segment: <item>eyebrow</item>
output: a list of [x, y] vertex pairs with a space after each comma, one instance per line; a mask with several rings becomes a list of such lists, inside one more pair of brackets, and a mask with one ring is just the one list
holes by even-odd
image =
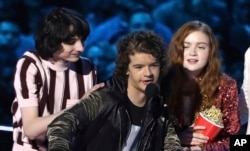
[[[209, 45], [207, 42], [197, 42], [197, 44], [202, 44]], [[190, 44], [192, 42], [184, 42], [185, 45], [185, 43]]]
[[[156, 64], [160, 64], [160, 62], [159, 61], [155, 61], [155, 62], [148, 64], [151, 65]], [[144, 66], [144, 64], [133, 64], [135, 65], [131, 65], [134, 66]]]

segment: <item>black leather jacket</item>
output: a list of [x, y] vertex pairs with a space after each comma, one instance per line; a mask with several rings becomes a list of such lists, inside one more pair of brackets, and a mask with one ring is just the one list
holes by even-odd
[[[124, 86], [118, 85], [121, 83], [116, 83], [115, 86], [107, 87], [101, 90], [94, 92], [85, 99], [58, 117], [49, 125], [47, 134], [49, 151], [70, 151], [68, 150], [77, 151], [100, 151], [104, 150], [109, 151], [122, 151], [123, 148], [130, 131], [131, 123], [127, 108], [127, 102], [129, 101], [125, 92]], [[181, 149], [181, 146], [179, 140], [171, 123], [169, 124], [167, 120], [166, 123], [158, 113], [152, 113], [148, 111], [145, 116], [144, 122], [146, 123], [141, 128], [141, 137], [137, 151], [154, 151], [169, 150], [175, 151]], [[157, 111], [161, 111], [159, 107]]]

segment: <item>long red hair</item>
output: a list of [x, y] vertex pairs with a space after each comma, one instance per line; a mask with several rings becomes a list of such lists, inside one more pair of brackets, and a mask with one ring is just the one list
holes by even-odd
[[[194, 108], [192, 115], [199, 110], [211, 107], [213, 104], [215, 96], [216, 97], [221, 75], [221, 65], [220, 58], [218, 52], [218, 43], [214, 34], [211, 28], [206, 24], [200, 21], [189, 21], [179, 28], [173, 36], [169, 45], [167, 52], [167, 72], [163, 80], [162, 85], [163, 93], [165, 97], [167, 103], [170, 107], [170, 111], [173, 112], [180, 110], [180, 106], [182, 103], [182, 98], [183, 93], [187, 93], [186, 95], [192, 94], [194, 103], [192, 107]], [[199, 80], [190, 81], [184, 71], [183, 65], [184, 53], [184, 41], [187, 36], [191, 33], [196, 31], [200, 31], [204, 33], [208, 36], [209, 40], [209, 45], [210, 49], [207, 64], [199, 77]]]

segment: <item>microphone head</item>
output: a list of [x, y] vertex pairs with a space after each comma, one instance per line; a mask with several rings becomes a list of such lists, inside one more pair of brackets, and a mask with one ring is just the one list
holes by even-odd
[[147, 99], [153, 98], [157, 96], [158, 95], [160, 91], [160, 87], [159, 84], [155, 83], [150, 83], [150, 85], [149, 83], [145, 89], [145, 94]]

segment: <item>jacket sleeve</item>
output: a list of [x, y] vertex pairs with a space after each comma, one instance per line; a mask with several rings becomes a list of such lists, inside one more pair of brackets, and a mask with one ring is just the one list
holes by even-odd
[[183, 150], [183, 147], [182, 147], [179, 139], [175, 130], [174, 126], [173, 126], [171, 122], [167, 127], [167, 135], [165, 136], [164, 143], [164, 151], [179, 151]]
[[93, 93], [87, 97], [77, 104], [63, 113], [53, 120], [51, 124], [49, 124], [47, 132], [48, 144], [48, 150], [51, 151], [70, 151], [70, 144], [78, 132], [86, 127], [86, 125], [96, 117], [99, 112], [100, 107], [101, 103], [99, 95], [96, 95], [96, 93]]
[[[246, 123], [249, 119], [249, 114], [248, 112], [250, 104], [250, 71], [250, 58], [249, 60], [250, 54], [250, 47], [246, 50], [244, 58], [244, 66], [243, 77], [243, 81], [240, 92], [239, 99], [239, 104], [241, 123], [242, 124]], [[248, 124], [247, 133], [248, 134], [250, 134], [250, 124]]]

